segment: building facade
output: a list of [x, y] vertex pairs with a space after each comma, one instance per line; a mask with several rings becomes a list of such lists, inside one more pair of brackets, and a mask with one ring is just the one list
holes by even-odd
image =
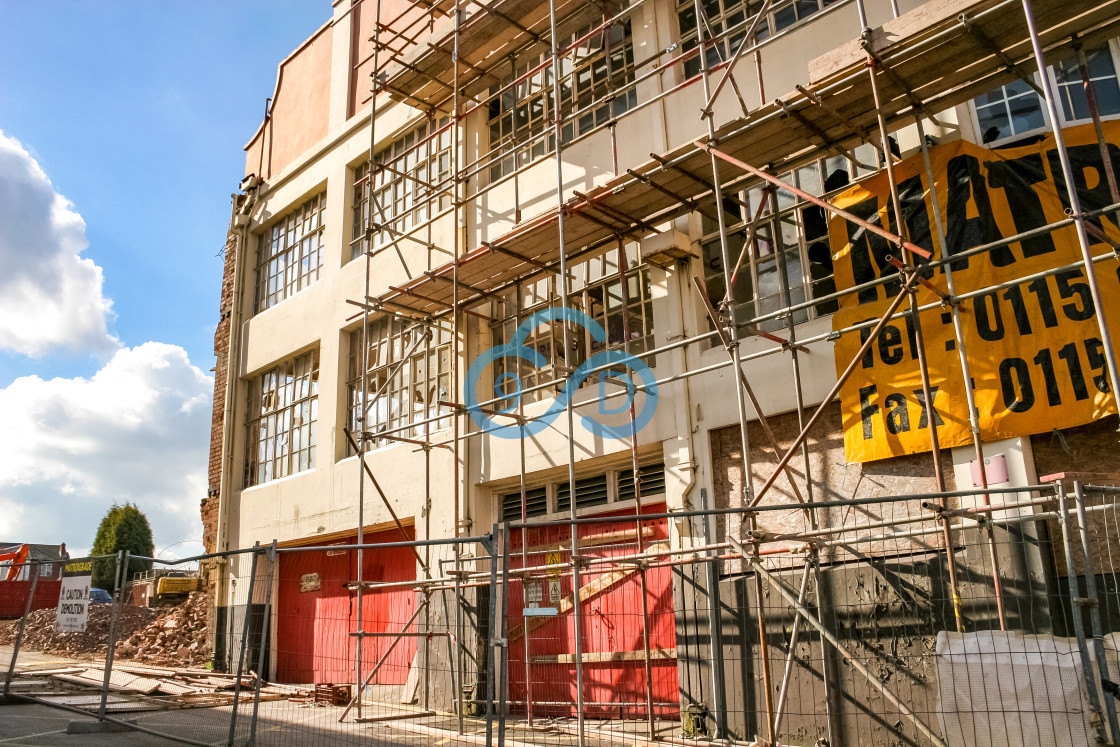
[[[782, 0], [766, 4], [737, 0], [639, 0], [628, 7], [570, 2], [434, 3], [334, 0], [329, 20], [281, 63], [266, 117], [246, 145], [246, 178], [233, 202], [218, 329], [209, 497], [202, 504], [207, 550], [226, 551], [274, 542], [289, 547], [353, 543], [360, 534], [369, 543], [484, 535], [501, 522], [742, 508], [770, 476], [812, 412], [828, 398], [809, 440], [763, 502], [832, 501], [972, 489], [979, 485], [974, 445], [950, 441], [935, 461], [923, 446], [872, 460], [851, 460], [847, 395], [834, 400], [841, 356], [837, 318], [854, 278], [840, 275], [835, 220], [811, 200], [767, 185], [727, 164], [722, 206], [712, 197], [711, 170], [690, 175], [687, 148], [717, 132], [721, 146], [752, 139], [756, 166], [813, 196], [830, 200], [884, 175], [885, 158], [921, 164], [923, 142], [941, 148], [960, 142], [991, 152], [1045, 137], [1052, 123], [1041, 95], [992, 52], [976, 53], [984, 70], [905, 86], [917, 77], [879, 72], [883, 93], [893, 101], [918, 94], [932, 103], [889, 115], [890, 142], [883, 146], [875, 121], [839, 92], [834, 130], [814, 125], [791, 104], [800, 90], [808, 103], [862, 55], [861, 34], [873, 50], [943, 27], [963, 12], [989, 23], [992, 3], [921, 3], [916, 0]], [[1031, 485], [1072, 463], [1088, 471], [1115, 452], [1104, 422], [984, 439], [985, 482], [1002, 488]], [[321, 663], [289, 642], [334, 619], [299, 595], [299, 576], [346, 584], [355, 569], [282, 559], [273, 603], [286, 611], [271, 633], [272, 671], [286, 682], [352, 682], [352, 667]], [[667, 571], [644, 578], [669, 615], [650, 634], [666, 653], [644, 674], [637, 664], [617, 664], [616, 686], [631, 668], [657, 681], [654, 698], [688, 711], [687, 660], [690, 636], [672, 610], [686, 602], [680, 580]], [[1118, 43], [1088, 15], [1077, 25], [1103, 121], [1120, 114]], [[677, 550], [748, 539], [749, 527], [728, 517], [698, 522], [659, 518], [637, 540]], [[1091, 122], [1077, 60], [1063, 28], [1057, 29], [1047, 74], [1064, 128]], [[579, 311], [599, 327], [570, 319], [530, 324], [522, 338], [536, 362], [506, 358], [471, 368], [489, 349], [516, 341], [521, 323], [557, 306]], [[656, 394], [631, 390], [607, 367], [588, 373], [588, 361], [611, 351], [639, 357], [657, 382]], [[409, 548], [368, 553], [365, 580], [404, 581], [426, 573]], [[740, 422], [739, 385], [704, 299], [721, 306], [753, 395]], [[902, 412], [877, 399], [885, 420], [864, 427], [929, 431], [920, 388]], [[215, 565], [218, 631], [228, 610], [247, 602]], [[766, 517], [761, 532], [805, 531], [807, 518], [793, 509]], [[876, 349], [884, 361], [913, 345], [913, 330], [891, 328]], [[534, 236], [561, 234], [559, 254], [533, 253]], [[551, 421], [523, 438], [510, 438], [518, 417]], [[732, 60], [734, 73], [704, 117], [700, 112]], [[977, 213], [969, 201], [941, 206], [947, 220]], [[729, 561], [722, 571], [731, 594], [747, 569]], [[1006, 43], [1015, 64], [1028, 67], [1029, 47]], [[555, 9], [559, 60], [551, 58], [549, 9]], [[510, 699], [529, 700], [513, 664]], [[408, 592], [378, 602], [413, 610]], [[648, 406], [652, 415], [632, 432], [629, 417]], [[707, 29], [707, 60], [698, 54], [698, 28]], [[573, 430], [557, 400], [572, 397]], [[823, 509], [828, 522], [849, 521], [841, 509]], [[578, 390], [560, 392], [577, 371], [585, 375]], [[642, 189], [673, 208], [640, 202]], [[735, 265], [735, 288], [727, 292], [727, 260]], [[474, 418], [464, 409], [471, 397], [484, 403]], [[361, 482], [360, 448], [373, 481]], [[371, 79], [380, 87], [371, 123]], [[925, 322], [952, 328], [930, 311]]]

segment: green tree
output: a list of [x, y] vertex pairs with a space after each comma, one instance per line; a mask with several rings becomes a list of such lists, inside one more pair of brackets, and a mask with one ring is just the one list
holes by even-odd
[[[119, 551], [127, 551], [136, 556], [153, 557], [154, 549], [151, 528], [145, 515], [134, 504], [126, 503], [122, 505], [114, 504], [101, 521], [92, 547], [92, 555], [114, 555]], [[113, 557], [93, 562], [92, 586], [115, 592], [116, 561]], [[129, 579], [134, 573], [151, 570], [151, 561], [131, 559], [127, 569]]]

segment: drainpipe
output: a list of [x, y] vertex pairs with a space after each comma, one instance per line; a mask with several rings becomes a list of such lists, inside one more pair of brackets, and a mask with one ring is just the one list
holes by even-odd
[[[690, 377], [681, 381], [684, 415], [683, 423], [688, 430], [687, 443], [689, 461], [688, 478], [682, 489], [682, 505], [688, 506], [689, 496], [696, 484], [698, 469], [695, 444], [695, 432], [693, 426], [693, 402]], [[691, 276], [691, 262], [677, 263], [677, 272], [667, 274], [666, 283], [675, 286], [678, 297], [678, 320], [677, 328], [681, 334], [688, 334], [686, 323], [686, 300], [687, 282], [682, 282], [683, 278]], [[688, 356], [688, 346], [680, 347], [681, 371], [689, 371]]]

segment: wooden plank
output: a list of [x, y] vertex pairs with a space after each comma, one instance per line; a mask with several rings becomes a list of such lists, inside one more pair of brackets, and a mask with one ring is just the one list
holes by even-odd
[[[634, 529], [589, 535], [578, 539], [580, 549], [615, 543], [622, 543], [626, 540], [636, 541], [637, 533]], [[524, 552], [531, 554], [555, 551], [565, 551], [570, 550], [571, 546], [570, 542], [561, 542], [529, 546]], [[645, 526], [642, 530], [642, 538], [652, 536], [655, 532], [655, 527]], [[520, 549], [515, 549], [514, 552], [520, 554]]]
[[[932, 0], [872, 30], [870, 35], [872, 48], [877, 54], [904, 38], [907, 43], [947, 22], [957, 23], [957, 18], [962, 12], [970, 16], [992, 5], [991, 0]], [[838, 72], [857, 65], [864, 65], [866, 54], [860, 38], [856, 38], [808, 62], [809, 84], [815, 84]]]
[[158, 691], [164, 694], [173, 696], [211, 692], [210, 688], [203, 688], [190, 686], [168, 679], [159, 679]]
[[[644, 650], [637, 651], [595, 652], [583, 653], [581, 659], [583, 663], [594, 663], [644, 661]], [[575, 654], [560, 654], [556, 655], [543, 655], [531, 657], [530, 662], [536, 664], [544, 664], [555, 663], [570, 664], [575, 662]], [[675, 660], [677, 655], [676, 647], [668, 649], [651, 649], [650, 655], [652, 660]]]
[[[150, 694], [159, 689], [161, 684], [159, 680], [142, 677], [123, 672], [112, 672], [110, 677], [109, 690], [117, 692], [134, 692], [144, 694]], [[91, 687], [102, 688], [104, 680], [104, 672], [97, 670], [86, 670], [79, 674], [56, 674], [51, 677], [61, 681]]]
[[[956, 24], [956, 13], [975, 13], [991, 6], [993, 0], [934, 0], [873, 31], [876, 49], [893, 50], [889, 64], [918, 97], [928, 101], [930, 111], [939, 111], [961, 103], [1013, 76], [1001, 73], [1002, 63], [978, 45], [963, 27], [930, 44], [915, 48], [915, 43]], [[752, 112], [751, 119], [758, 123], [745, 130], [746, 119], [733, 120], [717, 130], [722, 149], [750, 163], [769, 164], [776, 170], [785, 170], [821, 156], [825, 150], [790, 126], [788, 119], [775, 116], [778, 108], [771, 102]], [[1043, 1], [1035, 8], [1044, 43], [1053, 46], [1048, 56], [1060, 56], [1072, 32], [1094, 30], [1120, 7], [1114, 0], [1096, 3], [1091, 0]], [[688, 211], [665, 195], [624, 175], [587, 192], [590, 198], [602, 198], [602, 203], [647, 221], [662, 221]], [[558, 256], [557, 209], [552, 208], [492, 241], [538, 262], [553, 262]], [[822, 92], [836, 110], [859, 131], [870, 132], [876, 128], [875, 111], [866, 81], [858, 79]], [[474, 259], [460, 268], [474, 286], [487, 291], [523, 276], [532, 271], [509, 257], [481, 256], [479, 249], [467, 255]], [[814, 85], [828, 78], [839, 80], [864, 64], [865, 55], [857, 40], [812, 61]], [[819, 126], [834, 143], [853, 148], [859, 141], [845, 127], [795, 92], [781, 98], [789, 106]], [[1002, 48], [1026, 51], [1025, 25], [1020, 14], [979, 20], [986, 34]], [[657, 183], [687, 198], [709, 197], [710, 190], [652, 160], [634, 170], [656, 178]], [[576, 207], [567, 215], [568, 247], [594, 245], [610, 239], [612, 231], [584, 218]], [[883, 110], [890, 127], [911, 118], [909, 96], [886, 76], [882, 76]], [[711, 177], [710, 158], [688, 142], [663, 155], [668, 160], [683, 159], [681, 166], [705, 180]], [[450, 284], [421, 279], [405, 286], [440, 303], [451, 304]], [[438, 315], [448, 312], [435, 303], [390, 292], [381, 299]], [[747, 181], [746, 175], [735, 174], [730, 185]]]

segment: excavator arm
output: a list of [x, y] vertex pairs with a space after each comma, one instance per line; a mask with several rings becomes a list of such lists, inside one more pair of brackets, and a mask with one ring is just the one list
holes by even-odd
[[0, 553], [0, 563], [7, 561], [11, 563], [7, 570], [5, 580], [10, 581], [17, 580], [22, 570], [22, 565], [26, 560], [28, 553], [28, 545], [23, 545], [16, 551], [12, 552]]

